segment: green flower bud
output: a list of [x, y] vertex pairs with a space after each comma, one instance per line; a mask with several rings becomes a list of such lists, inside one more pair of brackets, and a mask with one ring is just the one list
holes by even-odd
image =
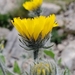
[[62, 69], [56, 65], [56, 62], [50, 60], [48, 61], [49, 60], [45, 60], [43, 61], [35, 62], [29, 66], [31, 67], [26, 71], [25, 70], [23, 75], [65, 75], [63, 74], [67, 75], [70, 75], [69, 72], [68, 68], [67, 70], [64, 70]]
[[40, 63], [35, 64], [34, 67], [33, 66], [31, 73], [32, 71], [31, 75], [50, 75], [51, 73], [51, 69], [49, 64], [47, 63], [40, 62]]

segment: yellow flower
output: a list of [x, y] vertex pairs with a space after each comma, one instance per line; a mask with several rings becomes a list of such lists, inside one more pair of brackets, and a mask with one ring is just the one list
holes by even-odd
[[13, 24], [20, 34], [21, 35], [26, 38], [26, 37], [31, 40], [32, 38], [36, 41], [39, 37], [41, 34], [41, 39], [44, 39], [49, 32], [51, 32], [52, 28], [58, 25], [57, 24], [55, 21], [55, 15], [53, 15], [55, 14], [51, 15], [47, 17], [43, 16], [37, 17], [30, 19], [25, 19], [27, 18], [22, 19], [18, 18], [14, 18], [14, 21], [12, 21]]
[[48, 35], [52, 30], [52, 28], [58, 25], [55, 21], [55, 15], [53, 15], [55, 14], [51, 15], [47, 17], [43, 16], [35, 17], [31, 19], [32, 18], [25, 19], [27, 18], [22, 19], [18, 18], [14, 18], [14, 21], [13, 19], [12, 23], [16, 29], [17, 29], [19, 33], [22, 37], [23, 41], [23, 44], [24, 42], [26, 46], [34, 50], [36, 49], [43, 48], [44, 45], [47, 40], [46, 39], [48, 38], [46, 38]]
[[32, 0], [25, 2], [23, 5], [24, 8], [30, 11], [32, 10], [36, 10], [37, 9], [41, 6], [43, 0]]
[[[40, 62], [36, 64], [32, 67], [31, 72], [33, 73], [30, 75], [51, 75], [51, 67], [49, 63], [43, 62], [42, 63]], [[46, 66], [47, 63], [49, 66]]]

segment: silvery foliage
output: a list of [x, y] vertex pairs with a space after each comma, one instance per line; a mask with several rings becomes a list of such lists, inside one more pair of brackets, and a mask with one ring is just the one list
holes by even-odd
[[70, 75], [70, 72], [67, 67], [65, 70], [63, 70], [58, 66], [54, 60], [48, 60], [47, 59], [43, 60], [41, 61], [41, 60], [34, 62], [31, 64], [29, 66], [27, 70], [23, 69], [22, 68], [23, 74], [24, 75], [38, 75], [35, 73], [36, 74], [32, 74], [33, 69], [32, 69], [36, 63], [37, 64], [41, 62], [43, 63], [48, 63], [49, 64], [51, 69], [51, 73], [48, 75]]

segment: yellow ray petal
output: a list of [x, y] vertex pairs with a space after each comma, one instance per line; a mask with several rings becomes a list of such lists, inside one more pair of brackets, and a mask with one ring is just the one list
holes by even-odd
[[15, 18], [14, 17], [14, 22], [11, 20], [12, 23], [18, 31], [22, 36], [24, 35], [23, 32], [22, 28], [19, 24], [18, 20]]
[[23, 22], [30, 36], [31, 37], [32, 37], [34, 29], [34, 24], [32, 19], [27, 19], [26, 21], [24, 20]]
[[58, 23], [56, 21], [53, 26], [53, 27], [57, 27], [58, 25]]
[[54, 14], [46, 18], [46, 23], [44, 29], [42, 31], [42, 39], [52, 30], [55, 20], [55, 15]]
[[30, 40], [30, 36], [26, 27], [27, 23], [26, 25], [27, 20], [26, 19], [22, 19], [21, 21], [20, 19], [20, 23], [21, 23], [24, 34], [24, 36], [27, 36]]
[[[35, 25], [34, 23], [35, 26], [33, 36], [35, 40], [37, 39], [39, 35], [42, 31], [44, 27], [45, 23], [45, 17], [40, 16], [40, 18], [35, 19], [37, 18], [34, 19]], [[43, 21], [43, 22], [42, 23], [42, 21]]]

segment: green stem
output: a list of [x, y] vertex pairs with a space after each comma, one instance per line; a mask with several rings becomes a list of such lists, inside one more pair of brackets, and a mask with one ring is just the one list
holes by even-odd
[[39, 7], [36, 11], [35, 9], [35, 14], [38, 16], [40, 16], [41, 11]]
[[3, 73], [3, 75], [6, 75], [5, 71], [1, 62], [0, 63], [0, 67]]
[[34, 59], [35, 61], [38, 57], [38, 54], [39, 50], [34, 50]]

